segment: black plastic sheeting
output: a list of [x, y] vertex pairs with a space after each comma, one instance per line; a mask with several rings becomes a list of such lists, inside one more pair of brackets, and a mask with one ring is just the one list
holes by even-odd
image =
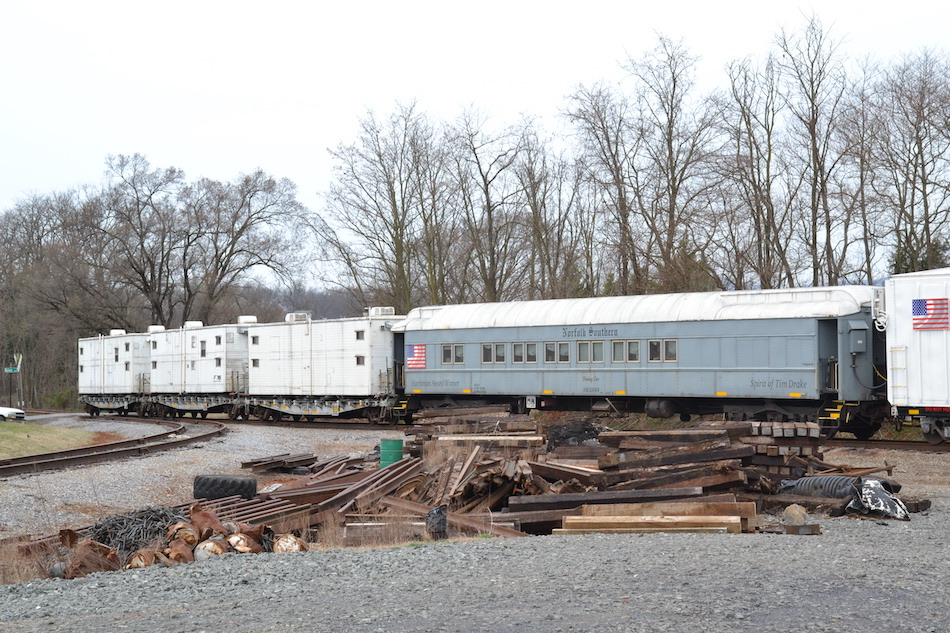
[[860, 514], [892, 518], [900, 520], [909, 520], [909, 514], [903, 503], [884, 488], [881, 481], [873, 479], [856, 478], [853, 487], [853, 498], [846, 506], [848, 510]]
[[[793, 480], [782, 480], [777, 493], [845, 499], [852, 496], [857, 478], [853, 476], [841, 475], [819, 475], [821, 476], [805, 477]], [[878, 481], [886, 491], [892, 494], [899, 492], [901, 488], [900, 484], [894, 481], [878, 478], [869, 478], [868, 481]]]

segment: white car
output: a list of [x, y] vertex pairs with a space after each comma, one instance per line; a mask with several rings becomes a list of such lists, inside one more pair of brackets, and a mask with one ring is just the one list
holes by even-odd
[[25, 421], [25, 412], [21, 409], [9, 407], [4, 407], [0, 406], [0, 421], [10, 420]]

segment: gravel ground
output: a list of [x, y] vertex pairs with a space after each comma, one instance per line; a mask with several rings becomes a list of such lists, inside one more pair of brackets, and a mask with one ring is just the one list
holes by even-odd
[[[819, 517], [821, 536], [672, 534], [555, 536], [514, 539], [481, 539], [369, 550], [321, 550], [300, 554], [227, 555], [187, 565], [94, 575], [72, 581], [44, 580], [0, 587], [0, 630], [15, 632], [129, 630], [144, 632], [284, 632], [290, 630], [347, 632], [502, 631], [786, 632], [791, 631], [950, 632], [950, 538], [950, 456], [923, 453], [873, 454], [866, 451], [835, 451], [827, 461], [860, 465], [898, 464], [894, 477], [909, 495], [931, 497], [934, 507], [908, 522]], [[27, 489], [41, 485], [34, 524], [60, 520], [54, 505], [78, 498], [77, 505], [94, 506], [100, 501], [123, 512], [150, 502], [180, 501], [190, 496], [191, 477], [206, 472], [236, 472], [224, 466], [270, 453], [312, 451], [328, 442], [358, 452], [371, 448], [383, 435], [324, 430], [303, 431], [245, 427], [207, 444], [203, 447], [108, 466], [83, 468], [83, 480], [94, 479], [89, 489], [58, 490], [52, 473], [2, 481], [0, 514], [9, 532], [28, 528], [12, 520]], [[91, 513], [73, 508], [67, 511], [71, 521], [88, 523]], [[112, 491], [118, 478], [125, 490]]]

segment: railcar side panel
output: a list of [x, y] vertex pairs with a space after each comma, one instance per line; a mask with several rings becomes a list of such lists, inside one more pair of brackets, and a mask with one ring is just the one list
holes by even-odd
[[150, 359], [146, 334], [128, 334], [121, 330], [113, 330], [109, 336], [99, 336], [79, 339], [77, 348], [78, 358], [78, 394], [121, 394], [140, 393], [147, 390], [150, 371]]

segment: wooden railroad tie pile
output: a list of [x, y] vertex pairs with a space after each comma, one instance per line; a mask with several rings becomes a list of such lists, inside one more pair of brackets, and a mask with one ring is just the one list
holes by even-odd
[[[779, 512], [794, 502], [812, 512], [844, 513], [844, 500], [773, 494], [782, 478], [839, 472], [843, 469], [822, 461], [817, 425], [809, 423], [713, 423], [690, 429], [657, 431], [637, 430], [600, 432], [596, 446], [562, 446], [548, 452], [545, 435], [534, 421], [523, 419], [455, 420], [447, 424], [418, 424], [407, 429], [406, 458], [382, 469], [362, 457], [341, 457], [310, 463], [307, 476], [263, 494], [264, 498], [308, 506], [310, 528], [338, 524], [354, 534], [400, 523], [417, 533], [432, 510], [445, 506], [448, 525], [458, 533], [507, 535], [661, 531], [748, 532], [763, 529], [758, 512]], [[279, 463], [283, 457], [297, 470], [301, 467], [295, 455], [263, 458], [247, 464], [251, 469]], [[873, 469], [845, 469], [845, 474], [860, 475], [889, 470], [887, 466]]]

